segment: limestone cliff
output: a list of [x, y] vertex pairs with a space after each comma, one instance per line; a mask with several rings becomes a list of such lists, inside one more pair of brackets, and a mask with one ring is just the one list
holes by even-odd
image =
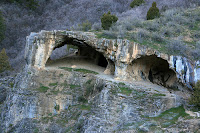
[[27, 37], [26, 52], [25, 56], [27, 61], [27, 65], [35, 67], [39, 69], [44, 69], [45, 65], [53, 50], [66, 44], [71, 44], [80, 47], [80, 53], [84, 53], [84, 51], [88, 52], [88, 49], [84, 49], [86, 47], [94, 51], [100, 52], [107, 59], [108, 63], [107, 69], [104, 71], [108, 74], [114, 73], [115, 79], [126, 80], [133, 80], [131, 81], [140, 80], [146, 80], [151, 81], [158, 84], [173, 88], [180, 88], [180, 85], [177, 85], [177, 82], [185, 84], [189, 87], [199, 80], [200, 80], [200, 61], [192, 61], [184, 57], [164, 54], [157, 51], [130, 41], [126, 40], [118, 39], [114, 40], [102, 38], [98, 39], [94, 33], [86, 32], [60, 31], [42, 31], [38, 33], [31, 33], [31, 35]]
[[116, 132], [120, 133], [125, 132], [159, 132], [198, 131], [199, 120], [192, 117], [187, 117], [182, 106], [189, 95], [187, 92], [168, 90], [165, 88], [151, 83], [137, 82], [131, 83], [105, 80], [93, 74], [76, 72], [61, 69], [47, 70], [39, 70], [31, 68], [33, 69], [27, 69], [17, 76], [15, 82], [15, 86], [10, 91], [4, 104], [4, 107], [2, 107], [1, 132], [15, 132], [19, 133], [23, 132], [38, 133], [53, 133], [58, 132], [62, 133], [69, 132], [82, 132], [86, 133], [95, 132], [100, 132], [104, 133], [109, 132]]
[[[199, 132], [200, 121], [196, 118], [199, 114], [190, 113], [186, 115], [187, 101], [190, 96], [189, 90], [185, 88], [200, 79], [199, 61], [193, 62], [181, 56], [170, 56], [129, 41], [119, 39], [115, 40], [103, 39], [98, 39], [94, 33], [66, 31], [42, 31], [39, 33], [32, 33], [27, 38], [26, 51], [25, 56], [27, 63], [22, 72], [17, 75], [15, 79], [1, 79], [1, 86], [9, 86], [0, 90], [6, 97], [0, 96], [0, 106], [1, 120], [0, 133], [12, 132], [23, 133], [21, 132], [40, 133], [63, 133], [70, 132], [99, 133], [116, 132], [120, 133], [125, 132], [190, 132]], [[92, 60], [92, 63], [101, 65], [105, 67], [104, 74], [99, 73], [89, 70], [63, 66], [61, 67], [47, 67], [46, 65], [53, 50], [67, 44], [77, 45], [79, 49], [74, 58], [79, 55], [84, 56]], [[106, 65], [100, 61], [107, 61]], [[67, 60], [66, 64], [73, 63]]]

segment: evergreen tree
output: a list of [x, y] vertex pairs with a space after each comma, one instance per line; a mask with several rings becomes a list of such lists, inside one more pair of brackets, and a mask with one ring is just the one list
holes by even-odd
[[133, 0], [130, 5], [131, 8], [133, 8], [137, 6], [139, 6], [144, 3], [146, 2], [143, 0]]
[[1, 11], [0, 12], [0, 42], [4, 39], [4, 35], [5, 29], [4, 19], [3, 19]]
[[190, 104], [194, 105], [196, 108], [200, 109], [200, 81], [198, 81], [195, 86], [194, 89], [194, 91], [192, 95], [191, 96], [190, 100]]
[[109, 29], [112, 25], [112, 24], [116, 23], [118, 19], [115, 15], [111, 15], [111, 14], [110, 10], [107, 14], [105, 12], [101, 18], [102, 28], [105, 30], [109, 30]]
[[11, 68], [11, 67], [8, 60], [8, 56], [6, 55], [6, 51], [4, 47], [0, 53], [0, 73], [6, 70], [10, 70]]
[[151, 6], [147, 13], [147, 17], [146, 15], [147, 20], [151, 20], [160, 16], [159, 10], [156, 6], [156, 2], [153, 2], [152, 4], [152, 8]]

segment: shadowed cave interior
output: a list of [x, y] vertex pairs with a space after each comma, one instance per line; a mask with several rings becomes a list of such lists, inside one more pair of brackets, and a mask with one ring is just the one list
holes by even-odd
[[140, 58], [133, 61], [128, 67], [128, 71], [131, 71], [130, 76], [131, 77], [137, 80], [146, 80], [156, 84], [161, 85], [168, 88], [177, 88], [177, 84], [176, 86], [177, 81], [176, 74], [173, 70], [169, 68], [169, 63], [165, 60], [154, 55], [150, 55], [152, 56], [144, 56]]
[[46, 64], [46, 67], [63, 67], [78, 68], [90, 70], [100, 73], [102, 73], [106, 70], [108, 63], [107, 59], [105, 58], [103, 54], [93, 49], [93, 48], [86, 44], [82, 42], [74, 41], [70, 41], [70, 43], [64, 44], [67, 42], [64, 42], [54, 49]]
[[[58, 47], [54, 48], [54, 50], [51, 55], [46, 64], [46, 67], [62, 67], [79, 68], [91, 70], [100, 73], [106, 72], [106, 74], [114, 75], [115, 70], [115, 66], [114, 62], [110, 60], [105, 58], [103, 54], [97, 51], [93, 48], [85, 43], [77, 40], [71, 40], [67, 39], [67, 40], [60, 44]], [[127, 72], [129, 77], [132, 78], [137, 81], [140, 80], [149, 81], [156, 84], [169, 88], [178, 88], [177, 81], [176, 73], [171, 69], [170, 70], [169, 65], [167, 61], [154, 55], [149, 55], [151, 56], [143, 56], [135, 60], [129, 65], [128, 64]]]

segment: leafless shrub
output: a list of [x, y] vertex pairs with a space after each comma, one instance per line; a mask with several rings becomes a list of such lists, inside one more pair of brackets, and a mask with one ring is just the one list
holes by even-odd
[[171, 10], [166, 10], [163, 14], [163, 15], [166, 19], [168, 21], [173, 21], [175, 16], [179, 11], [176, 9], [169, 9]]
[[182, 41], [178, 40], [173, 40], [169, 42], [166, 46], [168, 50], [169, 53], [177, 55], [180, 54], [186, 56], [187, 50], [188, 48], [187, 47]]
[[121, 24], [124, 30], [130, 31], [134, 29], [133, 24], [131, 21], [132, 20], [126, 20], [128, 21], [123, 21]]
[[103, 30], [102, 36], [108, 38], [112, 39], [116, 39], [117, 37], [117, 36], [116, 32], [110, 31], [105, 30], [104, 32]]
[[130, 39], [133, 40], [137, 40], [137, 34], [133, 33], [130, 34]]
[[197, 46], [200, 50], [200, 40], [196, 42], [196, 48]]
[[166, 5], [163, 5], [160, 10], [160, 12], [164, 12], [170, 8]]
[[143, 20], [139, 19], [135, 19], [132, 21], [132, 25], [135, 27], [143, 27]]
[[191, 20], [185, 17], [182, 17], [184, 16], [179, 14], [175, 16], [173, 21], [176, 23], [181, 25], [186, 24], [186, 25], [191, 23]]
[[159, 31], [160, 27], [160, 24], [157, 23], [152, 21], [147, 21], [146, 25], [146, 29], [150, 30], [151, 31]]
[[175, 22], [171, 21], [170, 21], [166, 23], [166, 26], [176, 28], [177, 26], [177, 24]]
[[167, 27], [170, 28], [172, 28], [170, 29], [174, 31], [173, 32], [177, 34], [178, 32], [178, 34], [182, 33], [184, 29], [183, 28], [182, 26], [173, 21], [171, 21], [167, 23]]
[[[199, 0], [193, 0], [188, 2], [188, 0], [149, 0], [143, 5], [139, 7], [132, 9], [127, 8], [132, 0], [125, 0], [127, 1], [119, 0], [97, 0], [94, 2], [90, 0], [38, 0], [40, 6], [35, 11], [31, 11], [16, 4], [8, 4], [4, 3], [8, 0], [1, 0], [0, 8], [2, 12], [5, 19], [6, 25], [6, 30], [5, 34], [6, 38], [1, 42], [0, 49], [4, 47], [9, 49], [8, 56], [14, 60], [17, 55], [20, 61], [21, 59], [21, 51], [23, 51], [25, 46], [25, 38], [32, 32], [38, 32], [41, 30], [53, 30], [57, 29], [62, 30], [68, 29], [72, 26], [74, 30], [80, 30], [77, 24], [80, 24], [87, 20], [93, 24], [92, 29], [95, 30], [101, 30], [101, 27], [99, 23], [101, 17], [103, 13], [110, 11], [118, 16], [119, 16], [119, 20], [124, 21], [122, 24], [122, 29], [119, 28], [119, 25], [117, 25], [108, 33], [102, 33], [117, 38], [117, 33], [112, 32], [114, 31], [118, 32], [122, 36], [127, 31], [132, 30], [136, 28], [143, 28], [144, 24], [142, 19], [145, 18], [147, 11], [151, 5], [153, 1], [157, 2], [159, 9], [163, 6], [167, 6], [172, 9], [163, 13], [164, 17], [162, 17], [158, 20], [160, 24], [164, 24], [170, 21], [175, 20], [174, 16], [176, 16], [179, 9], [175, 9], [174, 7], [184, 7], [187, 5], [193, 4], [194, 2], [199, 3]], [[195, 20], [200, 21], [200, 18], [198, 12], [193, 16], [190, 14], [188, 15]], [[138, 36], [143, 39], [146, 38], [140, 33], [133, 38], [138, 38]], [[154, 24], [152, 29], [150, 26], [150, 30], [157, 31]], [[189, 20], [188, 25], [192, 23]], [[185, 22], [184, 18], [181, 23]], [[190, 27], [194, 27], [193, 25]]]
[[161, 24], [167, 24], [165, 23], [169, 22], [166, 17], [161, 17], [156, 21]]
[[153, 41], [160, 42], [164, 42], [164, 38], [161, 36], [162, 35], [157, 32], [153, 32], [152, 35], [152, 37], [151, 37]]
[[174, 32], [174, 29], [171, 27], [162, 27], [160, 33], [164, 36], [169, 37], [173, 36]]
[[113, 32], [119, 32], [119, 27], [120, 29], [121, 25], [120, 23], [115, 23], [117, 24], [114, 24], [111, 26], [109, 30]]
[[200, 39], [200, 31], [195, 31], [193, 34], [193, 35], [196, 39]]
[[195, 59], [200, 59], [200, 49], [199, 48], [197, 49], [191, 50], [191, 56]]
[[101, 24], [99, 23], [94, 23], [92, 26], [92, 30], [98, 31], [102, 30]]
[[150, 35], [149, 35], [148, 31], [144, 30], [145, 29], [140, 29], [137, 33], [137, 39], [139, 42], [143, 42], [145, 40], [149, 39]]
[[119, 28], [118, 37], [119, 38], [123, 39], [124, 38], [126, 34], [126, 30], [123, 29], [122, 26]]

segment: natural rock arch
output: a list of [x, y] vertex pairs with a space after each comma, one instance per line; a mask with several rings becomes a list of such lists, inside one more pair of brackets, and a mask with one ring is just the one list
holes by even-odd
[[[91, 64], [93, 69], [94, 67], [98, 68], [96, 69], [97, 71], [99, 67], [102, 69], [107, 67], [108, 63], [107, 59], [105, 58], [103, 54], [97, 51], [90, 46], [86, 44], [84, 45], [78, 45], [73, 43], [75, 42], [64, 42], [68, 44], [61, 45], [58, 47], [54, 48], [55, 52], [58, 48], [59, 49], [63, 51], [62, 47], [66, 53], [67, 47], [70, 47], [74, 47], [72, 49], [76, 49], [71, 52], [67, 53], [66, 54], [66, 55], [59, 57], [61, 58], [53, 59], [53, 61], [50, 57], [52, 56], [50, 56], [45, 66], [46, 67], [48, 67], [52, 65], [55, 67], [56, 66], [63, 65], [67, 66], [67, 65], [71, 64], [71, 66], [78, 66], [83, 68], [84, 67], [91, 69]], [[72, 46], [77, 46], [75, 47]], [[65, 45], [66, 47], [64, 47]], [[57, 54], [59, 54], [58, 52]]]
[[[34, 67], [38, 69], [44, 69], [46, 63], [52, 52], [55, 48], [63, 46], [65, 44], [73, 44], [77, 46], [82, 47], [86, 46], [91, 48], [95, 51], [101, 53], [106, 59], [108, 64], [105, 71], [106, 74], [113, 74], [116, 79], [123, 80], [147, 80], [156, 83], [155, 79], [158, 79], [152, 74], [155, 74], [154, 70], [156, 70], [156, 66], [151, 67], [151, 69], [144, 69], [147, 71], [137, 72], [141, 69], [134, 66], [140, 57], [142, 58], [146, 56], [156, 57], [156, 61], [160, 62], [160, 59], [164, 60], [163, 64], [167, 64], [165, 68], [159, 67], [165, 70], [172, 75], [176, 75], [170, 77], [176, 77], [176, 81], [185, 85], [189, 87], [199, 80], [200, 80], [200, 61], [192, 61], [184, 57], [164, 54], [150, 48], [138, 44], [125, 39], [111, 39], [99, 38], [93, 33], [89, 32], [67, 31], [42, 31], [38, 33], [31, 33], [27, 38], [26, 48], [25, 51], [25, 55], [28, 67]], [[167, 86], [174, 86], [169, 81], [174, 78], [167, 79], [168, 82], [166, 83], [165, 78], [163, 81], [162, 85]], [[147, 64], [138, 63], [144, 68], [148, 66]], [[132, 70], [138, 70], [133, 74]]]
[[105, 70], [105, 74], [115, 75], [113, 69], [115, 69], [114, 62], [107, 57], [106, 56], [102, 51], [101, 49], [96, 49], [98, 48], [93, 47], [85, 42], [85, 40], [78, 39], [78, 37], [73, 37], [73, 35], [69, 35], [63, 34], [62, 33], [57, 35], [53, 34], [43, 33], [46, 34], [42, 36], [38, 36], [34, 41], [35, 45], [31, 46], [33, 47], [28, 47], [34, 49], [34, 53], [30, 53], [35, 55], [33, 56], [32, 54], [32, 58], [31, 60], [29, 59], [30, 62], [32, 66], [34, 66], [37, 68], [41, 69], [45, 68], [45, 66], [54, 49], [62, 47], [67, 44], [70, 44], [79, 47], [78, 53], [76, 54], [83, 56], [93, 59], [95, 64], [106, 68]]

